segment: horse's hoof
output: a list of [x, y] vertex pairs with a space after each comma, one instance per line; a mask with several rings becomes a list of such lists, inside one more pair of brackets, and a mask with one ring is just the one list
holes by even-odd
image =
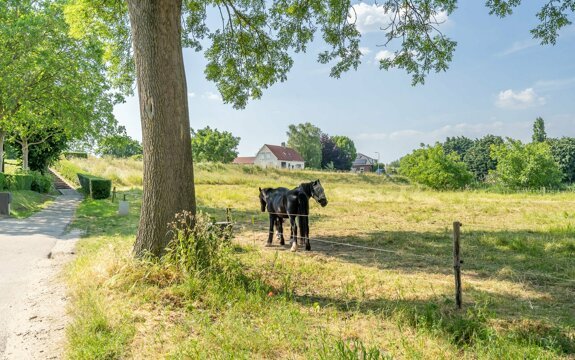
[[306, 247], [305, 251], [306, 250], [307, 251], [311, 251], [311, 247]]
[[293, 244], [290, 250], [292, 252], [296, 252], [298, 247], [297, 243], [293, 243]]

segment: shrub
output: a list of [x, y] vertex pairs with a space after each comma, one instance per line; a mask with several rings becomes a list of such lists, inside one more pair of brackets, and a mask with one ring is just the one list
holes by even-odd
[[471, 183], [473, 177], [464, 164], [457, 153], [453, 152], [446, 154], [443, 149], [442, 145], [438, 144], [433, 147], [422, 148], [416, 150], [412, 153], [405, 156], [400, 160], [400, 165], [399, 172], [413, 181], [428, 186], [432, 188], [441, 190], [462, 188]]
[[112, 182], [111, 180], [85, 174], [77, 174], [82, 190], [86, 195], [91, 196], [94, 200], [101, 199], [105, 199], [110, 197], [111, 190], [112, 186]]
[[17, 190], [31, 190], [33, 180], [33, 176], [28, 174], [11, 174], [9, 175], [5, 175], [6, 179], [7, 186], [6, 186], [8, 190], [16, 191]]
[[40, 172], [35, 171], [33, 172], [28, 173], [33, 177], [31, 185], [31, 190], [41, 193], [47, 193], [51, 191], [53, 183], [52, 178], [49, 176], [41, 174]]
[[184, 211], [176, 215], [174, 222], [170, 224], [171, 233], [173, 234], [172, 239], [167, 246], [164, 261], [173, 264], [183, 271], [190, 274], [226, 274], [236, 265], [231, 256], [231, 228], [227, 228], [223, 229], [213, 223], [209, 216], [200, 212], [194, 217], [190, 212]]
[[7, 188], [6, 177], [4, 173], [0, 173], [0, 191], [5, 189]]
[[90, 180], [91, 184], [90, 188], [92, 189], [90, 194], [93, 199], [105, 199], [110, 197], [112, 184], [111, 180], [98, 178], [94, 178]]
[[563, 175], [558, 163], [553, 158], [549, 144], [545, 142], [532, 143], [524, 145], [520, 141], [516, 140], [508, 139], [506, 143], [501, 145], [493, 145], [491, 148], [491, 156], [498, 161], [497, 167], [493, 174], [497, 182], [504, 187], [513, 188], [525, 188], [556, 187], [560, 185]]
[[68, 152], [64, 152], [63, 155], [66, 159], [77, 158], [88, 158], [88, 154], [85, 152], [78, 152], [70, 151]]

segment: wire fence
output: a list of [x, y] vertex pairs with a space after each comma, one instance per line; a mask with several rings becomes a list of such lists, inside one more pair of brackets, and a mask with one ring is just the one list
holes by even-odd
[[[335, 246], [351, 248], [378, 252], [396, 255], [402, 257], [409, 257], [428, 260], [431, 260], [437, 263], [444, 264], [450, 263], [449, 257], [441, 258], [437, 256], [417, 254], [408, 252], [379, 248], [381, 247], [370, 246], [349, 242], [343, 242], [325, 239], [326, 238], [308, 237], [310, 241], [318, 242]], [[575, 279], [556, 276], [550, 274], [521, 270], [521, 274], [536, 277], [543, 278], [549, 281], [552, 280], [559, 282], [571, 284], [575, 284]], [[235, 222], [231, 224], [243, 226], [253, 231], [275, 235], [275, 231], [269, 231], [269, 228], [259, 227], [257, 228], [253, 216], [251, 223], [241, 223]], [[288, 216], [291, 214], [283, 213], [273, 213], [271, 214]]]

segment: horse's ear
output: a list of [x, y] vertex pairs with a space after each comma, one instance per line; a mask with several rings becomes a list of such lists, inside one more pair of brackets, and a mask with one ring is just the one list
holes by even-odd
[[261, 187], [259, 187], [259, 191], [261, 194], [262, 191]]

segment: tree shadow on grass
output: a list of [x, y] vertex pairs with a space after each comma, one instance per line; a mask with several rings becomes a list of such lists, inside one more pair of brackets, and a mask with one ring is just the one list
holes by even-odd
[[[488, 346], [491, 341], [495, 346], [497, 337], [504, 337], [508, 341], [527, 346], [534, 346], [544, 350], [550, 350], [560, 354], [570, 355], [575, 354], [575, 339], [569, 333], [569, 329], [553, 320], [542, 321], [522, 318], [518, 319], [511, 315], [496, 313], [490, 310], [490, 306], [486, 303], [480, 303], [468, 304], [461, 310], [456, 309], [453, 299], [437, 296], [429, 299], [421, 300], [389, 299], [384, 296], [373, 299], [364, 300], [335, 298], [315, 295], [300, 295], [292, 294], [291, 299], [307, 307], [334, 308], [351, 316], [355, 313], [371, 315], [378, 315], [394, 321], [400, 325], [407, 325], [419, 331], [424, 331], [442, 338], [463, 349], [478, 343]], [[515, 300], [511, 296], [500, 294], [494, 296], [475, 289], [477, 298], [485, 298], [490, 295], [492, 302], [507, 302]], [[503, 330], [496, 331], [492, 319], [507, 320], [507, 327]], [[537, 301], [534, 306], [540, 305]]]

